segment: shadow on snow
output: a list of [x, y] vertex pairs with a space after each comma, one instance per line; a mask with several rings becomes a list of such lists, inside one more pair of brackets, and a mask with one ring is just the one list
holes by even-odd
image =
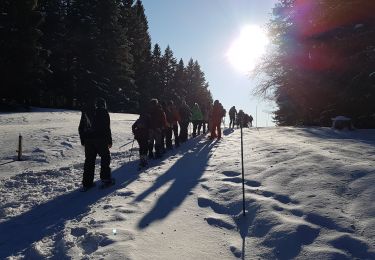
[[207, 141], [199, 142], [202, 138], [197, 138], [192, 140], [190, 145], [185, 147], [180, 151], [185, 154], [169, 169], [162, 175], [157, 178], [153, 186], [152, 186], [134, 199], [137, 202], [141, 201], [154, 192], [171, 181], [173, 182], [166, 192], [159, 198], [155, 206], [142, 218], [138, 224], [139, 229], [145, 228], [153, 222], [164, 218], [176, 208], [181, 205], [184, 200], [190, 193], [193, 188], [199, 183], [200, 179], [204, 172], [211, 154], [210, 152], [216, 142]]
[[81, 220], [90, 209], [89, 207], [100, 199], [112, 193], [118, 189], [122, 189], [137, 179], [139, 175], [136, 169], [137, 161], [133, 161], [113, 171], [113, 175], [116, 179], [116, 185], [112, 187], [103, 190], [95, 188], [87, 192], [83, 193], [78, 190], [73, 191], [57, 197], [37, 206], [26, 212], [18, 216], [12, 218], [0, 224], [0, 259], [16, 254], [25, 249], [33, 243], [38, 241], [47, 236], [52, 235], [64, 229], [65, 222], [74, 219]]

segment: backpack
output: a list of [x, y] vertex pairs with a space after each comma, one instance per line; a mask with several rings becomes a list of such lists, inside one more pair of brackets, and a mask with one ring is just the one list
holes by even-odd
[[235, 117], [235, 108], [232, 107], [229, 111], [229, 116], [231, 117]]
[[83, 112], [82, 117], [83, 126], [82, 130], [85, 135], [89, 135], [94, 133], [95, 132], [94, 123], [93, 121], [95, 116], [95, 114], [94, 112], [92, 118], [86, 113], [88, 112]]
[[140, 116], [135, 122], [132, 127], [132, 130], [135, 137], [135, 139], [141, 138], [146, 135], [147, 135], [149, 126], [148, 118], [145, 116]]

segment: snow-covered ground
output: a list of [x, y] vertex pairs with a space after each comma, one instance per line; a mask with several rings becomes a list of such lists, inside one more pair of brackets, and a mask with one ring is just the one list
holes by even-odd
[[[95, 188], [85, 193], [79, 192], [84, 156], [77, 132], [80, 115], [79, 111], [41, 110], [30, 113], [9, 113], [0, 115], [0, 259], [221, 259], [375, 259], [375, 130], [335, 131], [328, 128], [295, 128], [281, 127], [253, 129], [244, 129], [244, 156], [246, 204], [246, 216], [242, 216], [242, 194], [240, 148], [240, 129], [225, 130], [222, 141], [211, 141], [202, 136], [189, 140], [178, 149], [171, 151], [161, 160], [150, 162], [150, 167], [142, 172], [137, 171], [137, 145], [131, 150], [133, 138], [130, 127], [136, 115], [110, 114], [114, 144], [112, 151], [112, 169], [117, 185], [103, 190]], [[24, 138], [24, 161], [15, 161], [19, 132]]]

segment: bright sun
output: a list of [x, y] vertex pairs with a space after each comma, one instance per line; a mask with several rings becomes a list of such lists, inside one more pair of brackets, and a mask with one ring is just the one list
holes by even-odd
[[227, 56], [230, 62], [234, 67], [243, 72], [248, 72], [255, 68], [256, 63], [261, 56], [265, 53], [266, 47], [268, 43], [268, 39], [266, 34], [264, 30], [260, 27], [256, 25], [248, 25], [242, 29], [240, 36], [233, 42], [228, 52], [227, 51]]

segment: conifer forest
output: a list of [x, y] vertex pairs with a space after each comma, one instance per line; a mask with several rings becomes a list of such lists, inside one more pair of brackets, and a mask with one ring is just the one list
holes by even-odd
[[169, 46], [163, 51], [157, 43], [153, 47], [149, 35], [147, 18], [141, 1], [127, 0], [5, 0], [0, 2], [0, 77], [2, 81], [1, 101], [2, 105], [15, 103], [25, 106], [37, 106], [59, 108], [80, 108], [85, 102], [96, 97], [102, 97], [107, 100], [109, 111], [138, 113], [143, 105], [153, 98], [178, 102], [185, 99], [188, 104], [199, 103], [202, 107], [213, 102], [207, 81], [198, 61], [191, 58], [186, 65], [182, 59], [177, 59]]
[[[152, 97], [161, 100], [186, 101], [191, 107], [196, 101], [202, 109], [213, 101], [207, 80], [198, 61], [192, 58], [187, 61], [177, 58], [169, 46], [162, 50], [159, 44], [152, 44], [144, 8], [141, 0], [2, 0], [0, 4], [0, 69], [1, 89], [0, 102], [1, 106], [13, 104], [59, 108], [80, 108], [87, 100], [100, 96], [106, 99], [110, 111], [137, 113]], [[276, 104], [273, 119], [277, 125], [307, 125], [330, 126], [332, 117], [339, 115], [351, 117], [357, 128], [375, 128], [375, 34], [374, 1], [346, 0], [316, 1], [281, 0], [275, 6], [267, 27], [272, 45], [270, 49], [252, 74], [260, 78], [255, 92], [259, 95], [273, 100]]]

